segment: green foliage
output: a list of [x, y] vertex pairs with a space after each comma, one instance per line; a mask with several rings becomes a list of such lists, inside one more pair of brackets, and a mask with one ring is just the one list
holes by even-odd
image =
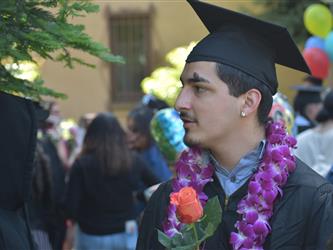
[[87, 0], [78, 0], [74, 1], [66, 0], [0, 0], [0, 90], [38, 99], [42, 96], [47, 95], [63, 99], [65, 95], [43, 86], [43, 81], [39, 79], [31, 81], [25, 80], [19, 78], [5, 66], [14, 63], [18, 64], [23, 61], [28, 61], [35, 62], [35, 54], [42, 58], [63, 63], [66, 67], [73, 68], [75, 64], [80, 64], [93, 67], [95, 66], [71, 55], [71, 51], [76, 50], [83, 51], [108, 62], [123, 63], [124, 61], [122, 57], [110, 54], [109, 49], [91, 39], [91, 37], [84, 32], [84, 26], [69, 23], [69, 19], [78, 16], [82, 17], [86, 14], [99, 11], [99, 6], [92, 3]]
[[208, 238], [212, 236], [221, 222], [222, 218], [222, 212], [220, 204], [217, 196], [216, 196], [208, 200], [208, 201], [204, 208], [204, 215], [202, 219], [195, 223], [185, 225], [181, 230], [181, 234], [177, 234], [170, 238], [165, 234], [158, 229], [158, 238], [160, 243], [168, 249], [175, 250], [197, 250], [199, 245], [203, 242]]
[[309, 35], [304, 25], [303, 19], [303, 15], [306, 8], [310, 5], [314, 3], [318, 3], [320, 1], [312, 0], [280, 0], [276, 1], [268, 0], [252, 0], [258, 5], [263, 5], [265, 11], [259, 16], [265, 20], [285, 26], [291, 34], [294, 40], [299, 44], [303, 44]]

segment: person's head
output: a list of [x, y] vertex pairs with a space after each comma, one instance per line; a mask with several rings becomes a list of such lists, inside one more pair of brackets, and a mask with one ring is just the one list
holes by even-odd
[[185, 141], [189, 146], [197, 144], [209, 147], [210, 143], [214, 143], [233, 133], [239, 129], [245, 119], [251, 119], [258, 127], [263, 127], [267, 120], [272, 103], [272, 96], [268, 88], [252, 77], [232, 67], [218, 63], [212, 62], [193, 62], [185, 65], [181, 78], [183, 85], [183, 89], [178, 97], [175, 105], [183, 120], [186, 132]]
[[50, 124], [50, 126], [54, 127], [58, 126], [61, 121], [60, 110], [59, 104], [56, 102], [50, 102], [49, 105], [49, 113], [50, 113], [46, 121], [46, 122]]
[[325, 96], [324, 98], [323, 105], [321, 109], [318, 113], [316, 117], [316, 120], [320, 123], [324, 123], [328, 121], [333, 121], [333, 90], [330, 90]]
[[322, 106], [321, 94], [320, 89], [311, 87], [309, 86], [300, 86], [302, 87], [298, 87], [298, 91], [294, 99], [294, 104], [293, 104], [295, 112], [299, 113], [299, 114], [313, 122], [314, 122], [316, 117]]
[[167, 103], [165, 101], [161, 100], [150, 94], [147, 94], [143, 96], [142, 101], [143, 105], [145, 105], [153, 110], [157, 110], [156, 111], [167, 108], [169, 107]]
[[304, 78], [303, 79], [303, 83], [308, 86], [313, 86], [322, 87], [323, 83], [322, 79], [320, 79], [316, 77], [309, 75]]
[[83, 144], [81, 155], [93, 155], [97, 158], [99, 165], [103, 170], [107, 174], [112, 175], [128, 171], [131, 165], [131, 155], [130, 151], [127, 146], [125, 133], [119, 123], [116, 117], [111, 113], [99, 113], [96, 117], [90, 124], [87, 129]]
[[[188, 0], [210, 33], [195, 46], [187, 58], [185, 67], [181, 77], [183, 87], [176, 102], [176, 109], [180, 112], [186, 131], [185, 142], [190, 145], [199, 145], [210, 148], [215, 143], [230, 141], [243, 133], [252, 136], [251, 131], [263, 131], [272, 103], [272, 97], [277, 91], [278, 86], [275, 65], [277, 63], [303, 71], [310, 72], [302, 56], [285, 28], [206, 3], [194, 0]], [[279, 42], [275, 37], [279, 33]]]
[[152, 136], [150, 130], [150, 123], [152, 119], [154, 114], [152, 109], [143, 105], [141, 105], [136, 107], [130, 111], [127, 117], [127, 138], [128, 144], [130, 148], [138, 151], [143, 150], [149, 147], [153, 141]]
[[84, 129], [88, 129], [87, 128], [92, 121], [96, 116], [96, 113], [87, 113], [83, 115], [82, 115], [79, 120], [79, 126]]

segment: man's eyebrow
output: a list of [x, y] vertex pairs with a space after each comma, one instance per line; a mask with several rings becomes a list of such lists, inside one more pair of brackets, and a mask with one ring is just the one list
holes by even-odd
[[[187, 78], [185, 82], [192, 83], [202, 82], [206, 83], [210, 83], [210, 81], [200, 76], [199, 75], [198, 73], [194, 72], [192, 77], [188, 78]], [[180, 78], [180, 81], [183, 82], [184, 82], [185, 79]]]

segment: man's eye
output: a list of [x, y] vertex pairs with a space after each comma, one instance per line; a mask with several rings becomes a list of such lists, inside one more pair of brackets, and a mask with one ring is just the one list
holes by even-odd
[[194, 89], [196, 93], [202, 93], [206, 91], [206, 89], [199, 86], [194, 86]]

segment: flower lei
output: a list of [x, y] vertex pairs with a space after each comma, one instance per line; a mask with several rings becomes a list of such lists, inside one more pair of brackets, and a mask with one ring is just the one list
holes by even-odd
[[[290, 150], [296, 146], [296, 139], [287, 134], [282, 124], [278, 122], [269, 122], [266, 127], [266, 147], [262, 162], [258, 168], [257, 172], [252, 176], [249, 182], [247, 195], [238, 203], [238, 208], [237, 212], [241, 215], [241, 219], [234, 224], [238, 232], [232, 232], [230, 238], [230, 242], [234, 250], [243, 249], [262, 249], [266, 238], [271, 231], [269, 220], [273, 214], [273, 209], [274, 203], [278, 197], [283, 197], [282, 187], [286, 184], [289, 174], [296, 169], [295, 159]], [[198, 148], [192, 148], [183, 152], [176, 164], [176, 170], [177, 176], [172, 183], [172, 188], [173, 192], [178, 192], [181, 188], [191, 186], [197, 191], [202, 207], [206, 204], [208, 197], [203, 191], [204, 186], [209, 182], [213, 181], [212, 177], [214, 169], [203, 152]], [[180, 232], [183, 225], [178, 219], [176, 215], [176, 205], [169, 204], [167, 218], [162, 224], [164, 233], [170, 237]]]
[[[209, 182], [213, 181], [212, 176], [214, 172], [214, 168], [209, 162], [203, 155], [202, 150], [196, 147], [194, 147], [184, 151], [179, 159], [176, 163], [175, 167], [177, 176], [172, 183], [172, 187], [173, 193], [177, 192], [184, 187], [192, 187], [197, 193], [200, 202], [203, 208], [208, 199], [207, 195], [203, 191], [204, 186]], [[162, 223], [163, 231], [167, 236], [172, 237], [176, 234], [180, 234], [180, 229], [185, 225], [179, 221], [176, 215], [176, 205], [169, 204], [166, 220]]]

